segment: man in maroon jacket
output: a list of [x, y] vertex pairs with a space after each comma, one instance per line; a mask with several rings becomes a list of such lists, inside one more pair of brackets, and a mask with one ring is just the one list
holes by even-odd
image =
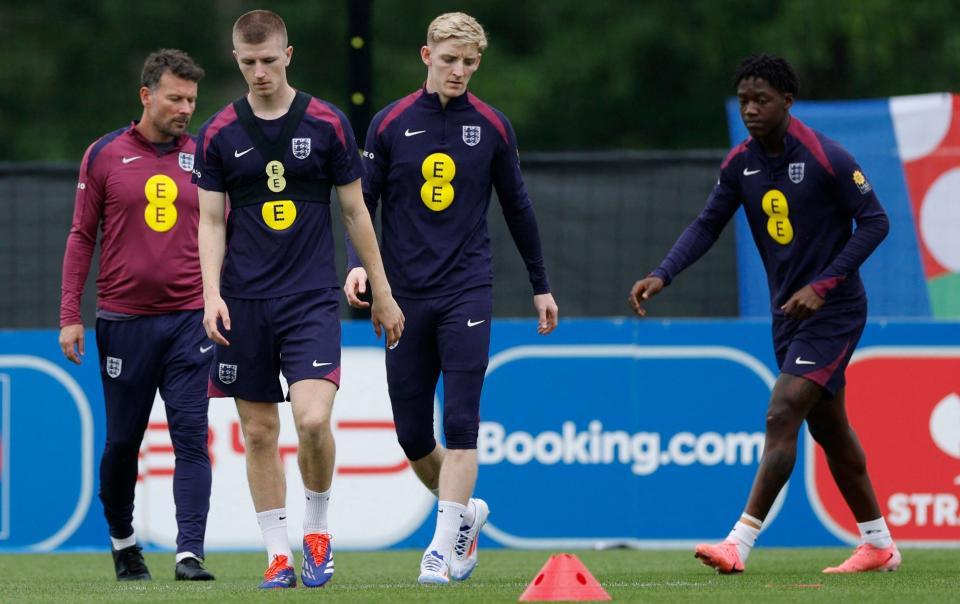
[[207, 378], [212, 346], [202, 326], [203, 302], [197, 239], [199, 209], [196, 187], [191, 183], [196, 141], [185, 131], [195, 108], [198, 83], [205, 73], [185, 52], [166, 48], [150, 54], [144, 63], [139, 94], [144, 110], [140, 120], [101, 137], [87, 149], [81, 164], [73, 221], [64, 254], [59, 343], [66, 358], [79, 365], [85, 350], [80, 301], [100, 228], [102, 235], [97, 285], [97, 345], [105, 399], [107, 435], [100, 468], [100, 495], [110, 533], [117, 580], [151, 580], [132, 525], [139, 450], [158, 387], [164, 400], [176, 462], [173, 482], [178, 530], [175, 576], [177, 580], [211, 580], [215, 577], [203, 567], [204, 539], [211, 486], [211, 469], [207, 446]]

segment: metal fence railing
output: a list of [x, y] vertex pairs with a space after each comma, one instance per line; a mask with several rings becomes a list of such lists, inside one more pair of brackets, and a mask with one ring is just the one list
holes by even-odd
[[[654, 268], [683, 228], [698, 213], [714, 183], [723, 150], [672, 152], [530, 153], [521, 156], [525, 179], [537, 213], [548, 271], [562, 317], [627, 315], [626, 296], [632, 282]], [[0, 293], [0, 328], [50, 328], [58, 325], [62, 257], [72, 217], [78, 165], [71, 163], [0, 163]], [[732, 228], [728, 228], [712, 251], [671, 287], [670, 295], [655, 300], [656, 316], [735, 316], [737, 312], [736, 264]], [[495, 316], [532, 316], [531, 291], [523, 265], [494, 199], [489, 218], [494, 256], [495, 286]], [[96, 270], [95, 258], [83, 300], [84, 321], [92, 325], [95, 303], [93, 280]], [[343, 241], [337, 204], [333, 204], [335, 241]], [[337, 247], [337, 266], [341, 273], [345, 264], [342, 246]], [[349, 316], [345, 303], [342, 312]]]

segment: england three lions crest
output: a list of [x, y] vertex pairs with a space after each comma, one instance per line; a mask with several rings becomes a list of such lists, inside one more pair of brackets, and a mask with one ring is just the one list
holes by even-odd
[[219, 380], [224, 384], [230, 384], [236, 381], [238, 366], [235, 364], [231, 364], [219, 363], [218, 374]]
[[805, 172], [805, 162], [801, 162], [797, 163], [790, 163], [788, 167], [788, 174], [790, 179], [793, 183], [798, 184], [803, 180]]
[[311, 152], [311, 138], [293, 138], [291, 143], [292, 145], [292, 152], [295, 158], [302, 160], [307, 158]]
[[122, 371], [122, 359], [114, 357], [107, 356], [105, 362], [105, 373], [111, 378], [115, 378], [119, 377]]
[[188, 172], [192, 172], [194, 168], [195, 155], [191, 153], [180, 152], [178, 159], [179, 167], [183, 170]]
[[462, 128], [462, 137], [465, 144], [469, 146], [476, 146], [481, 140], [481, 126], [470, 126], [464, 125]]

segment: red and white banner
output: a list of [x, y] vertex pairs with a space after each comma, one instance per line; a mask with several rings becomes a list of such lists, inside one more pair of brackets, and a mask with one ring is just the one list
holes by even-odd
[[[847, 370], [846, 406], [849, 419], [867, 453], [868, 468], [883, 514], [894, 537], [901, 544], [930, 545], [956, 545], [960, 540], [960, 347], [906, 347], [867, 347], [855, 354]], [[859, 532], [854, 519], [833, 481], [824, 454], [807, 434], [807, 486], [811, 503], [820, 520], [837, 537], [852, 543], [859, 541]]]

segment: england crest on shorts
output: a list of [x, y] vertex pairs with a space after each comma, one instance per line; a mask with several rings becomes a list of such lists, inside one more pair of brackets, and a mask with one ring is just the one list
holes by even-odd
[[462, 127], [462, 138], [465, 144], [469, 146], [476, 146], [481, 140], [481, 126], [465, 126]]
[[105, 371], [108, 376], [112, 378], [116, 378], [119, 377], [122, 371], [122, 359], [114, 357], [108, 356], [107, 355], [105, 363]]
[[292, 152], [295, 158], [302, 160], [308, 157], [311, 152], [311, 138], [293, 138], [291, 143], [292, 145]]
[[181, 169], [188, 172], [192, 172], [194, 167], [195, 154], [190, 153], [180, 152], [179, 155], [178, 162]]
[[788, 174], [790, 179], [793, 183], [798, 184], [803, 180], [805, 171], [805, 162], [801, 162], [797, 163], [790, 163], [788, 167]]
[[223, 384], [230, 384], [236, 381], [238, 366], [235, 364], [231, 364], [219, 363], [218, 375], [219, 379]]

